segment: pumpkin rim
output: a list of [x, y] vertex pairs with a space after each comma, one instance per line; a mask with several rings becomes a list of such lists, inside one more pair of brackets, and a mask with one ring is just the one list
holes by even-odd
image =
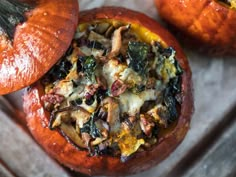
[[[142, 13], [124, 8], [118, 7], [103, 7], [82, 11], [80, 14], [80, 23], [86, 22], [96, 19], [103, 18], [125, 21], [129, 19], [131, 24], [134, 23], [138, 23], [152, 32], [162, 37], [162, 39], [168, 46], [172, 46], [176, 51], [176, 58], [185, 72], [182, 76], [182, 84], [181, 86], [183, 94], [182, 96], [183, 100], [183, 104], [181, 106], [181, 112], [176, 126], [173, 131], [161, 140], [153, 148], [148, 151], [140, 152], [136, 153], [133, 158], [132, 158], [125, 163], [120, 163], [119, 158], [105, 157], [92, 157], [90, 158], [86, 156], [87, 152], [85, 151], [78, 151], [74, 146], [69, 143], [57, 132], [53, 132], [46, 127], [48, 120], [49, 113], [44, 111], [44, 109], [40, 100], [40, 96], [43, 92], [39, 82], [38, 82], [27, 91], [24, 96], [24, 109], [27, 114], [27, 120], [29, 128], [35, 138], [52, 157], [56, 158], [61, 163], [73, 169], [89, 175], [97, 175], [132, 174], [145, 170], [151, 166], [154, 166], [165, 158], [175, 149], [185, 136], [188, 130], [191, 117], [193, 110], [192, 83], [191, 78], [191, 70], [185, 55], [175, 39], [167, 30], [163, 28], [154, 20]], [[82, 166], [76, 162], [71, 162], [66, 155], [73, 156], [74, 153], [81, 158], [87, 158], [83, 160], [85, 166]], [[141, 159], [148, 156], [150, 157], [158, 152], [160, 156], [156, 160], [150, 161], [149, 165], [144, 164], [148, 159], [137, 163], [137, 159]], [[58, 147], [53, 147], [51, 143], [52, 139], [48, 140], [42, 139], [49, 135], [59, 140], [57, 142], [63, 149], [59, 151]], [[139, 18], [131, 19], [129, 18], [136, 14]], [[92, 169], [94, 164], [96, 164], [96, 168]], [[145, 24], [141, 21], [145, 18]], [[36, 104], [32, 105], [31, 101]], [[138, 164], [136, 168], [134, 164]]]

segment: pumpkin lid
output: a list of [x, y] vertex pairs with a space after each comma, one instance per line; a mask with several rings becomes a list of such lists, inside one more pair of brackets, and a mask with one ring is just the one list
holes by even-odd
[[16, 0], [1, 0], [0, 4], [1, 12], [0, 27], [0, 95], [6, 94], [18, 90], [31, 84], [36, 81], [48, 71], [62, 56], [66, 51], [74, 35], [78, 21], [78, 0], [52, 0], [48, 1], [44, 0], [36, 0], [38, 1], [26, 0], [22, 1]]

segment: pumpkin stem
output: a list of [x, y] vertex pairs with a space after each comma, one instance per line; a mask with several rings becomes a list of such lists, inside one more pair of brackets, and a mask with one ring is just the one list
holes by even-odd
[[24, 3], [18, 1], [20, 0], [0, 0], [0, 33], [5, 33], [8, 37], [8, 38], [12, 40], [14, 36], [15, 29], [18, 24], [23, 22], [26, 21], [25, 12], [30, 10], [31, 8], [32, 10], [32, 6], [29, 6], [31, 5]]

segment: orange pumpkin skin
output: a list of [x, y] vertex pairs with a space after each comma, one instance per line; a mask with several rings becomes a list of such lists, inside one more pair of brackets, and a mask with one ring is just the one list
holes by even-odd
[[206, 47], [212, 54], [236, 55], [236, 10], [232, 9], [227, 6], [220, 3], [214, 0], [190, 0], [172, 0], [168, 1], [162, 0], [155, 0], [156, 6], [161, 17], [181, 31], [183, 32], [183, 38], [191, 37], [192, 39], [190, 41], [194, 42], [198, 41], [198, 44], [202, 44], [202, 48]]
[[22, 24], [19, 24], [16, 28], [13, 41], [9, 41], [4, 35], [0, 35], [0, 95], [6, 94], [18, 90], [31, 84], [37, 80], [47, 72], [57, 61], [64, 53], [68, 47], [75, 31], [78, 21], [78, 0], [37, 0], [35, 8], [26, 14], [27, 21]]
[[147, 151], [139, 152], [126, 162], [122, 163], [118, 157], [102, 156], [89, 157], [87, 151], [79, 151], [62, 137], [59, 132], [49, 130], [48, 126], [49, 120], [49, 113], [44, 110], [40, 97], [45, 93], [40, 82], [38, 82], [28, 89], [24, 97], [24, 111], [26, 112], [27, 116], [28, 127], [35, 138], [50, 155], [66, 166], [76, 171], [90, 175], [106, 175], [111, 176], [133, 174], [147, 169], [154, 166], [168, 156], [177, 146], [183, 139], [189, 128], [190, 119], [193, 109], [192, 87], [191, 80], [191, 71], [187, 60], [180, 47], [172, 35], [169, 33], [153, 20], [143, 14], [123, 8], [115, 7], [104, 7], [85, 11], [80, 13], [80, 22], [84, 23], [93, 21], [97, 19], [113, 19], [126, 22], [138, 24], [149, 29], [154, 33], [158, 34], [161, 38], [164, 41], [170, 46], [174, 47], [177, 52], [176, 57], [184, 71], [182, 78], [182, 97], [183, 101], [181, 107], [181, 112], [176, 127], [169, 133], [165, 134], [154, 147]]

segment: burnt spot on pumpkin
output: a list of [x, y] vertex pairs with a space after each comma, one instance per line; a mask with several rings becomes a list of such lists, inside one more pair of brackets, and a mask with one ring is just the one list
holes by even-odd
[[1, 0], [0, 3], [0, 32], [2, 32], [11, 40], [13, 40], [16, 27], [19, 24], [21, 24], [27, 20], [26, 17], [25, 13], [30, 10], [34, 8], [32, 4], [31, 5], [26, 3], [21, 2], [17, 0]]

